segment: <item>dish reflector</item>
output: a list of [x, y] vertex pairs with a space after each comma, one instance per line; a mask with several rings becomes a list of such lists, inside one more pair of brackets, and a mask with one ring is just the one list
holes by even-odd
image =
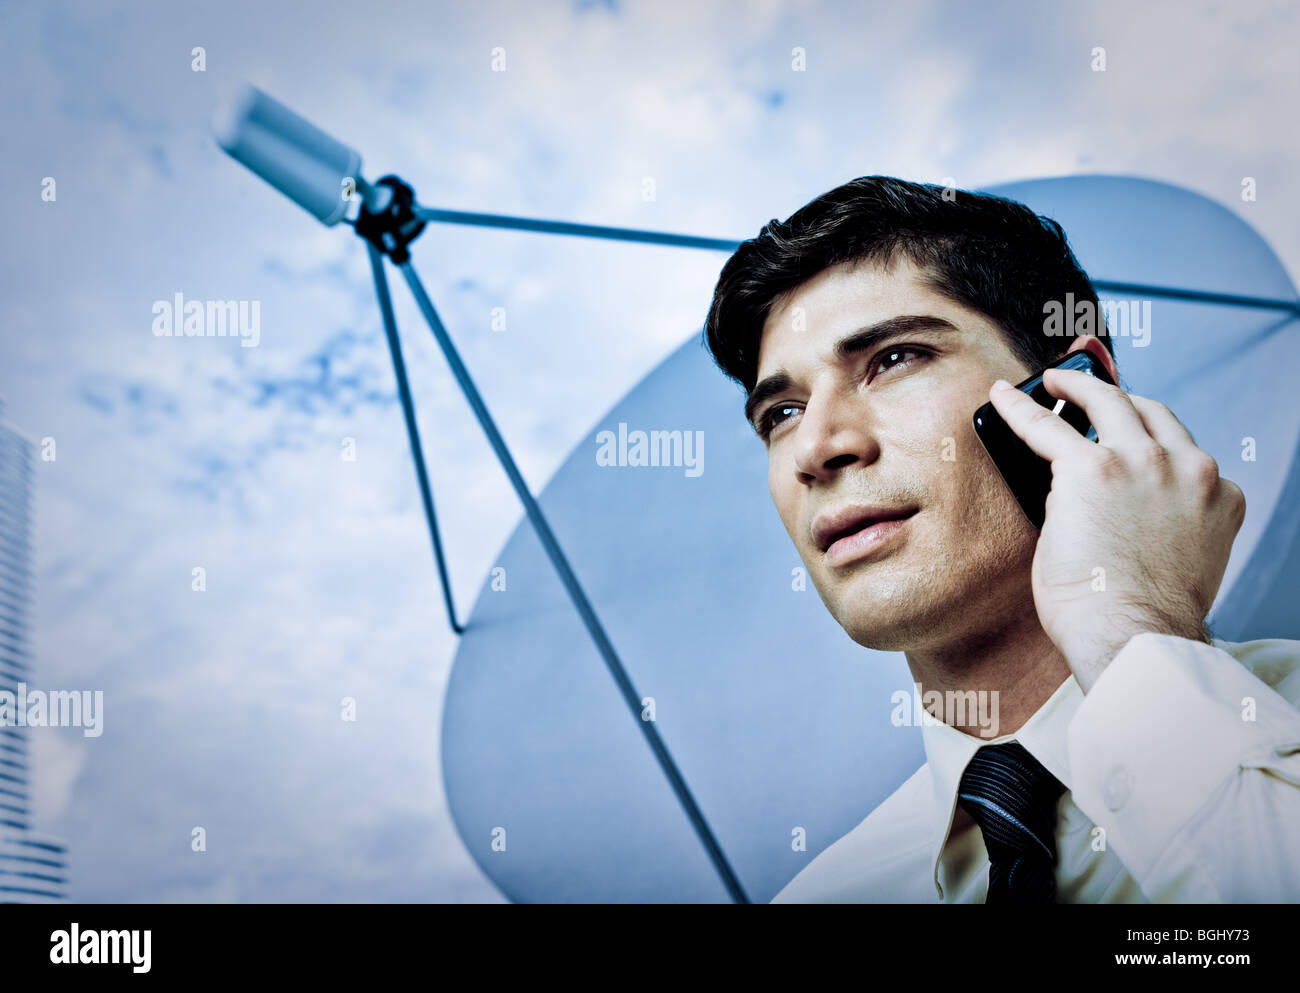
[[[812, 858], [862, 820], [925, 761], [918, 728], [891, 723], [891, 693], [913, 689], [902, 654], [870, 651], [853, 643], [830, 617], [810, 583], [800, 590], [800, 561], [769, 499], [765, 452], [743, 419], [741, 393], [716, 370], [695, 333], [594, 426], [538, 498], [640, 693], [652, 700], [659, 731], [751, 899], [767, 902]], [[526, 522], [521, 522], [495, 564], [506, 567], [506, 590], [484, 583], [458, 651], [445, 698], [441, 747], [446, 793], [460, 835], [480, 867], [512, 901], [726, 901], [727, 895]], [[1300, 580], [1300, 487], [1295, 464], [1300, 408], [1295, 402], [1297, 313], [1175, 300], [1099, 288], [1102, 298], [1150, 303], [1149, 338], [1116, 338], [1118, 365], [1127, 388], [1167, 403], [1247, 495], [1249, 509], [1211, 620], [1221, 638], [1300, 637], [1300, 614], [1292, 606]], [[1230, 211], [1185, 189], [1134, 178], [1085, 176], [1011, 184], [993, 189], [1059, 221], [1093, 280], [1295, 301], [1297, 292], [1276, 257], [1254, 230]], [[598, 466], [599, 431], [703, 430], [705, 471], [692, 477], [681, 467]], [[1254, 439], [1255, 461], [1243, 460], [1247, 438]]]

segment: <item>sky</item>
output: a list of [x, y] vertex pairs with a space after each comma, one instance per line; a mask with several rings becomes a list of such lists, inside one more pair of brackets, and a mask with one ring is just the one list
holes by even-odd
[[[406, 3], [264, 2], [5, 2], [0, 8], [0, 178], [9, 192], [0, 307], [0, 389], [8, 421], [32, 440], [55, 439], [56, 459], [35, 462], [34, 685], [104, 690], [104, 734], [89, 739], [69, 727], [31, 736], [36, 826], [70, 843], [70, 895], [76, 901], [502, 901], [458, 840], [441, 787], [438, 719], [457, 641], [446, 622], [364, 249], [344, 228], [326, 228], [227, 157], [212, 141], [211, 116], [235, 84], [249, 80], [363, 153], [365, 175], [401, 174], [426, 205], [741, 239], [843, 181], [875, 172], [975, 188], [1019, 179], [1093, 172], [1138, 175], [1180, 184], [1221, 202], [1256, 226], [1293, 274], [1300, 272], [1300, 133], [1283, 125], [1300, 105], [1300, 10], [1293, 3], [816, 3], [804, 2]], [[539, 491], [594, 422], [701, 326], [723, 255], [432, 224], [414, 247], [415, 264], [533, 492]], [[457, 603], [468, 609], [522, 511], [403, 285], [393, 289]], [[260, 301], [260, 342], [154, 336], [152, 306], [174, 297]], [[1258, 200], [1241, 202], [1242, 177], [1256, 179]], [[193, 828], [205, 829], [206, 852], [191, 851]], [[340, 719], [343, 698], [356, 700], [356, 721]]]

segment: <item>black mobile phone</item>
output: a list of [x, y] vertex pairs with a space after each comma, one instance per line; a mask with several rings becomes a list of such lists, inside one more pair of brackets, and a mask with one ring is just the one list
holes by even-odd
[[[1045, 503], [1050, 490], [1052, 473], [1050, 463], [1033, 452], [1009, 427], [997, 412], [992, 403], [988, 401], [973, 414], [974, 429], [1022, 510], [1035, 528], [1041, 529], [1045, 516]], [[1016, 388], [1028, 394], [1041, 405], [1052, 410], [1089, 440], [1097, 441], [1097, 435], [1084, 411], [1076, 405], [1052, 396], [1042, 383], [1044, 371], [1053, 367], [1083, 371], [1113, 385], [1113, 381], [1102, 362], [1084, 348], [1071, 353], [1047, 366], [1040, 372], [1017, 384]]]

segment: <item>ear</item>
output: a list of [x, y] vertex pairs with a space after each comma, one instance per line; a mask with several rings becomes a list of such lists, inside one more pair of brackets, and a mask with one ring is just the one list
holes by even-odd
[[1119, 383], [1117, 367], [1111, 354], [1097, 337], [1093, 335], [1078, 335], [1065, 354], [1087, 349], [1102, 362], [1115, 383]]

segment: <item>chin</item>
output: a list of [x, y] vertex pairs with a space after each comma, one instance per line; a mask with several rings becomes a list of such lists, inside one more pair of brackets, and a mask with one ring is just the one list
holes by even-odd
[[867, 569], [864, 573], [839, 580], [831, 596], [822, 598], [830, 613], [853, 641], [864, 647], [884, 651], [905, 650], [942, 632], [944, 616], [949, 616], [961, 598], [953, 596], [953, 606], [935, 612], [936, 599], [947, 600], [936, 587], [940, 577], [913, 572], [905, 575]]
[[878, 614], [871, 617], [865, 617], [860, 609], [851, 616], [837, 619], [849, 637], [856, 643], [865, 648], [881, 651], [905, 651], [916, 648], [923, 639], [933, 638], [941, 630], [921, 617], [883, 617]]
[[879, 651], [904, 651], [920, 649], [967, 637], [981, 624], [988, 621], [1028, 594], [1029, 559], [968, 560], [926, 555], [901, 557], [897, 563], [881, 562], [836, 579], [823, 601], [831, 614], [855, 643]]
[[1038, 534], [1005, 494], [1000, 502], [992, 497], [975, 499], [976, 515], [956, 515], [950, 524], [942, 510], [929, 517], [929, 528], [918, 530], [905, 546], [882, 558], [842, 570], [829, 570], [819, 558], [813, 558], [808, 571], [827, 609], [854, 642], [867, 648], [883, 651], [919, 650], [969, 637], [1002, 615], [1019, 611], [1026, 600], [1032, 604], [1029, 577]]

